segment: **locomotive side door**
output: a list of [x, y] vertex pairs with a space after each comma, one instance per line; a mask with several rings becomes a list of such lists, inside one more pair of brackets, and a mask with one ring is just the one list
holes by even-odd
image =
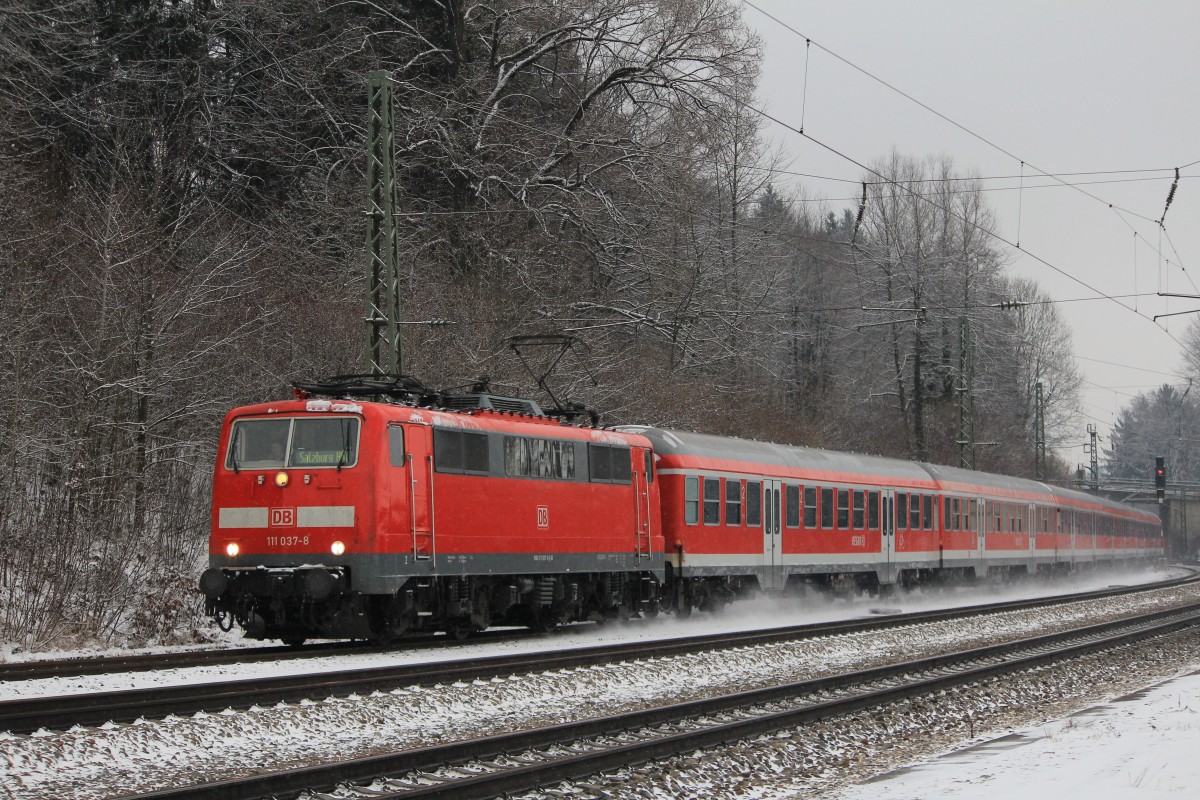
[[651, 514], [648, 484], [652, 467], [650, 451], [639, 448], [632, 448], [631, 453], [633, 460], [632, 477], [634, 501], [634, 514], [636, 543], [635, 547], [637, 559], [650, 558], [652, 549], [651, 532]]
[[415, 561], [429, 561], [432, 568], [436, 559], [434, 509], [434, 470], [432, 429], [429, 425], [411, 424], [404, 427], [408, 478], [408, 494], [413, 556]]
[[782, 525], [781, 502], [782, 488], [779, 480], [764, 480], [763, 485], [763, 586], [763, 590], [778, 590], [783, 588]]
[[881, 552], [879, 574], [882, 583], [893, 583], [895, 578], [895, 490], [884, 490], [880, 492], [881, 514]]

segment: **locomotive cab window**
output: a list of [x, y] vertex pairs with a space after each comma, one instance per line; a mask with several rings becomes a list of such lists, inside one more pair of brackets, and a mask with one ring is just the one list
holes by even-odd
[[231, 469], [267, 469], [289, 467], [318, 468], [341, 468], [354, 466], [357, 461], [357, 448], [359, 436], [359, 420], [355, 417], [321, 417], [259, 420], [239, 420], [234, 424], [225, 466]]

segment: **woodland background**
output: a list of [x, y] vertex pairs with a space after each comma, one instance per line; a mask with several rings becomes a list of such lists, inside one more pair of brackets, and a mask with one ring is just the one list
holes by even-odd
[[[283, 396], [293, 380], [364, 370], [366, 283], [366, 78], [371, 70], [390, 69], [395, 79], [402, 311], [406, 321], [446, 320], [445, 325], [404, 325], [405, 371], [441, 388], [467, 387], [486, 376], [497, 393], [531, 395], [536, 388], [504, 340], [513, 335], [569, 333], [583, 342], [554, 375], [555, 393], [598, 409], [605, 423], [639, 422], [956, 464], [959, 316], [968, 316], [973, 334], [975, 433], [979, 469], [1032, 476], [1035, 383], [1045, 384], [1048, 442], [1073, 435], [1080, 383], [1067, 326], [1036, 284], [1005, 275], [1005, 255], [987, 237], [995, 222], [978, 182], [946, 156], [882, 153], [864, 180], [859, 208], [832, 208], [806, 195], [765, 141], [754, 104], [759, 48], [731, 0], [405, 0], [9, 0], [0, 13], [0, 439], [0, 640], [25, 647], [176, 641], [204, 635], [195, 583], [206, 549], [210, 477], [220, 419], [231, 406]], [[1132, 403], [1114, 432], [1109, 468], [1141, 473], [1162, 430], [1200, 439], [1200, 398], [1165, 387]], [[1170, 456], [1173, 476], [1194, 471], [1183, 448]], [[1071, 479], [1074, 465], [1053, 462], [1052, 478]]]

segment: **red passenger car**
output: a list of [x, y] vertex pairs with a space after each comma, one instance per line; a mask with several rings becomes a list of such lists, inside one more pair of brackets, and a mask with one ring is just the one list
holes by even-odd
[[1163, 543], [1158, 518], [1145, 510], [1030, 480], [921, 463], [629, 425], [621, 430], [647, 436], [658, 458], [670, 604], [682, 610], [719, 604], [749, 589], [784, 590], [810, 585], [831, 589], [875, 590], [884, 586], [1065, 572], [1102, 563], [1147, 562], [1162, 557]]

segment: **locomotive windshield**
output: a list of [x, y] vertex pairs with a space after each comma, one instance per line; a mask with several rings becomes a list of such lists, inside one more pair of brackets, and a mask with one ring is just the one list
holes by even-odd
[[320, 467], [339, 468], [353, 466], [357, 460], [359, 420], [353, 417], [324, 417], [320, 418], [287, 418], [239, 420], [234, 425], [225, 467], [232, 469], [271, 469], [289, 467], [315, 468]]

